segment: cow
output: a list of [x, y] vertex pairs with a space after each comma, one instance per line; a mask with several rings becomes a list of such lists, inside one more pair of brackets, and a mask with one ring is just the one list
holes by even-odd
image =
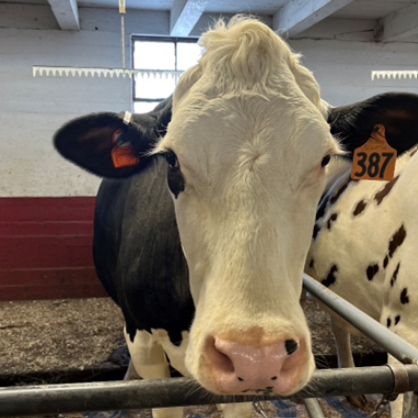
[[[412, 344], [418, 347], [418, 322], [414, 306], [418, 294], [417, 265], [418, 224], [417, 219], [418, 197], [418, 95], [406, 93], [386, 93], [352, 105], [330, 110], [328, 120], [333, 134], [339, 136], [346, 154], [333, 160], [330, 165], [326, 190], [318, 207], [312, 242], [306, 262], [305, 271], [313, 277]], [[393, 180], [387, 181], [351, 180], [351, 169], [354, 150], [365, 143], [374, 129], [384, 131], [388, 143], [397, 150], [396, 167]], [[331, 326], [337, 342], [339, 367], [354, 367], [350, 344], [350, 333], [359, 334], [355, 329], [339, 317], [331, 315]], [[392, 416], [401, 417], [402, 399], [392, 403]], [[389, 363], [396, 363], [395, 359], [389, 355]]]
[[[306, 385], [314, 370], [309, 334], [299, 300], [302, 288], [302, 274], [310, 244], [317, 205], [326, 186], [327, 166], [332, 156], [342, 154], [339, 142], [330, 132], [329, 123], [335, 127], [339, 109], [328, 108], [320, 98], [318, 86], [312, 74], [299, 63], [299, 59], [280, 38], [264, 25], [251, 19], [234, 18], [228, 25], [221, 23], [203, 35], [201, 42], [206, 50], [199, 63], [182, 76], [172, 98], [163, 102], [152, 112], [142, 115], [103, 113], [85, 116], [69, 122], [56, 133], [54, 143], [60, 153], [74, 163], [104, 178], [96, 200], [94, 239], [94, 259], [99, 278], [124, 315], [126, 340], [131, 356], [127, 377], [157, 378], [170, 376], [167, 361], [182, 374], [194, 378], [209, 391], [219, 394], [243, 394], [260, 393], [290, 395]], [[338, 125], [340, 140], [345, 145], [360, 141], [353, 126], [364, 119], [364, 132], [371, 132], [373, 123], [353, 106], [344, 114], [349, 122]], [[245, 404], [242, 412], [232, 405], [224, 410], [224, 416], [251, 415]], [[157, 417], [182, 416], [179, 408], [153, 411]]]
[[[315, 368], [309, 332], [300, 302], [304, 263], [309, 248], [317, 204], [325, 186], [327, 164], [331, 155], [341, 153], [324, 117], [326, 110], [315, 79], [281, 38], [265, 25], [253, 19], [235, 17], [227, 24], [220, 22], [200, 38], [205, 51], [198, 64], [182, 74], [173, 96], [148, 115], [102, 113], [79, 118], [63, 126], [55, 135], [54, 144], [62, 155], [89, 171], [105, 178], [97, 195], [94, 232], [94, 258], [98, 275], [107, 291], [121, 308], [126, 321], [125, 334], [132, 360], [127, 377], [159, 378], [169, 376], [166, 355], [172, 366], [184, 375], [193, 377], [206, 389], [216, 394], [229, 395], [266, 393], [286, 396], [295, 393], [308, 383]], [[181, 410], [165, 409], [154, 412], [154, 416], [181, 416]], [[251, 416], [248, 406], [242, 414], [232, 407], [224, 410], [225, 416]]]

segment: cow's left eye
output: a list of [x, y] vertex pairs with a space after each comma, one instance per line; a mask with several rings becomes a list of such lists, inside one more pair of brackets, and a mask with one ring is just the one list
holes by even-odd
[[329, 154], [325, 156], [322, 161], [321, 164], [322, 167], [325, 167], [330, 161], [331, 156]]

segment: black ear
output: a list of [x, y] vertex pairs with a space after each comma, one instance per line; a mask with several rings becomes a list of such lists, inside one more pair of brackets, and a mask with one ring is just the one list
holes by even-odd
[[[165, 135], [167, 126], [171, 119], [172, 98], [170, 97], [158, 105], [154, 110], [146, 114], [132, 115], [129, 122], [126, 117], [126, 113], [103, 113], [87, 115], [69, 122], [56, 132], [54, 139], [54, 144], [56, 148], [63, 156], [79, 166], [102, 177], [120, 178], [129, 176], [142, 169], [149, 159], [146, 154], [152, 149], [160, 137]], [[129, 160], [128, 164], [115, 164], [115, 151], [121, 151], [126, 154], [128, 153]]]
[[390, 146], [396, 149], [399, 155], [408, 150], [418, 143], [418, 95], [406, 93], [387, 93], [375, 96], [367, 100], [343, 107], [329, 109], [328, 122], [331, 127], [331, 133], [337, 136], [340, 140], [345, 150], [349, 152], [348, 157], [352, 158], [354, 149], [364, 144], [370, 136], [373, 129], [376, 124], [381, 124], [385, 126], [386, 139]]

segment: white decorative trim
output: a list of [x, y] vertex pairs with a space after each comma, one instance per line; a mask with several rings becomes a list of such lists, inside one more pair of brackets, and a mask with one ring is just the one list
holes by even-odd
[[159, 77], [161, 80], [164, 76], [165, 79], [171, 78], [174, 79], [179, 77], [185, 71], [165, 70], [151, 70], [112, 68], [88, 67], [69, 67], [33, 65], [33, 77], [40, 76], [54, 77], [71, 76], [75, 77], [90, 76], [105, 77], [113, 78], [114, 76], [117, 78], [121, 77], [125, 78], [127, 76], [130, 78], [135, 77], [146, 78], [150, 79], [151, 78], [155, 79]]
[[400, 79], [402, 78], [407, 79], [407, 78], [411, 79], [414, 77], [416, 80], [418, 77], [418, 70], [380, 70], [378, 71], [372, 71], [371, 74], [371, 78], [373, 81], [376, 77], [378, 79], [383, 78], [384, 80], [387, 76], [388, 79], [394, 78], [395, 80], [396, 78]]

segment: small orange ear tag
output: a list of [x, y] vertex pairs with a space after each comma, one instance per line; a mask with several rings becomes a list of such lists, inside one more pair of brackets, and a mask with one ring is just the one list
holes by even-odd
[[389, 181], [394, 178], [395, 167], [397, 155], [397, 151], [388, 144], [385, 138], [385, 127], [380, 124], [376, 124], [374, 127], [370, 137], [365, 144], [359, 147], [354, 150], [351, 174], [351, 178], [355, 180], [360, 180], [364, 179], [371, 180], [382, 180]]
[[122, 131], [121, 129], [114, 132], [112, 138], [112, 142], [115, 144], [111, 152], [112, 161], [115, 168], [119, 168], [131, 166], [138, 165], [140, 161], [139, 157], [134, 154], [134, 150], [132, 145], [128, 143], [126, 145], [122, 145], [118, 144], [117, 140], [118, 136]]

